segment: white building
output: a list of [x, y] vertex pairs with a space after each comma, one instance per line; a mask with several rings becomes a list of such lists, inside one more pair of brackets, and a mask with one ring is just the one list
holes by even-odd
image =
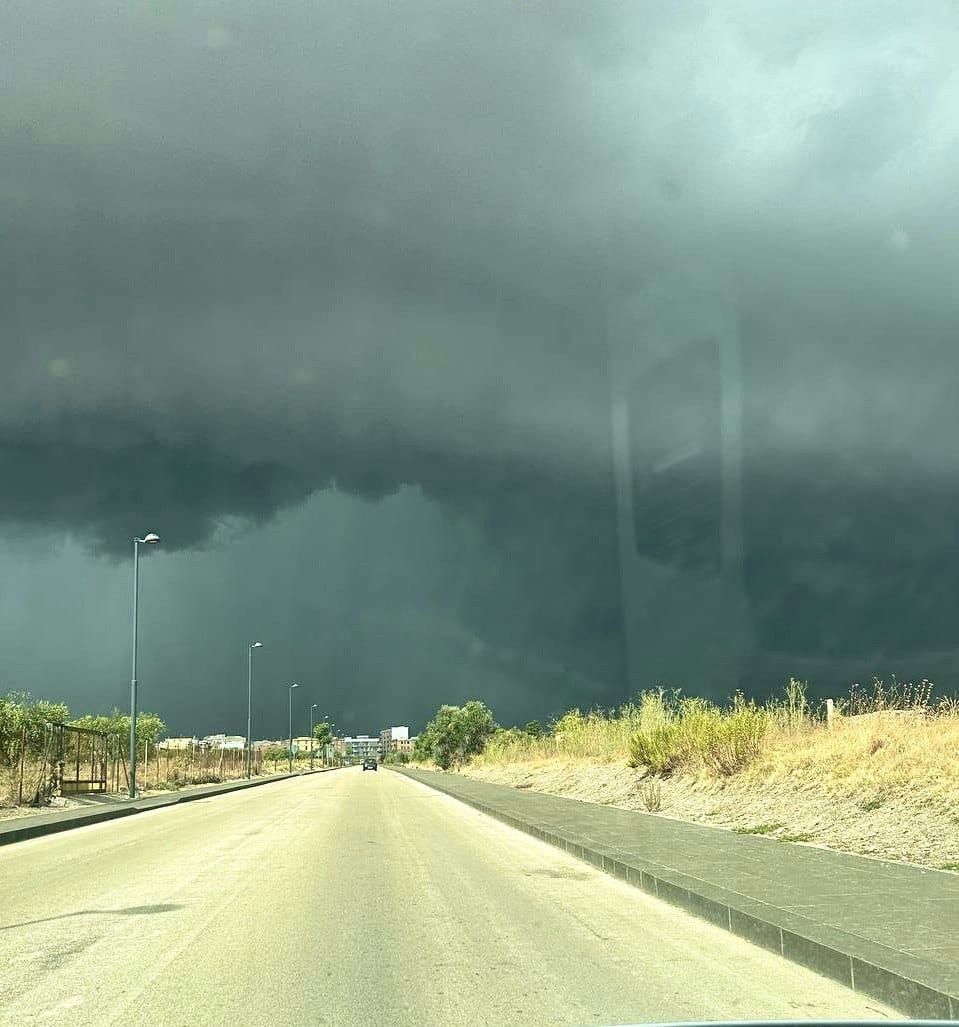
[[380, 752], [380, 740], [378, 736], [361, 735], [357, 736], [348, 736], [334, 740], [336, 749], [342, 755], [356, 759], [364, 758], [368, 756], [378, 756]]
[[213, 749], [241, 750], [245, 748], [246, 741], [244, 736], [234, 736], [222, 734], [215, 734], [206, 736], [202, 740], [202, 744]]
[[179, 737], [170, 737], [162, 740], [157, 743], [157, 747], [161, 750], [186, 750], [190, 749], [197, 744], [197, 737], [191, 737], [181, 736]]

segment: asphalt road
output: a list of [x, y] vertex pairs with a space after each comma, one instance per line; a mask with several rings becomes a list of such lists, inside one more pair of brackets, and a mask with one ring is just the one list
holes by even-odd
[[737, 939], [416, 782], [384, 770], [365, 774], [357, 768], [291, 780], [0, 848], [0, 1023], [5, 1024], [377, 1024], [604, 1024], [697, 1019], [790, 1018], [872, 1018], [895, 1015], [891, 1010]]

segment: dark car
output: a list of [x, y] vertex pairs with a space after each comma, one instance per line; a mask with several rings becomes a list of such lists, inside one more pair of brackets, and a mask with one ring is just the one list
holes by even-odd
[[368, 757], [364, 759], [362, 767], [364, 772], [369, 769], [375, 771], [378, 769], [377, 759], [374, 757]]

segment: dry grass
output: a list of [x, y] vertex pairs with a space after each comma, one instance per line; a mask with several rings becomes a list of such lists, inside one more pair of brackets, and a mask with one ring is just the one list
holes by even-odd
[[657, 700], [666, 698], [666, 693], [650, 693], [638, 702], [626, 704], [617, 710], [594, 710], [584, 713], [575, 708], [553, 723], [549, 732], [537, 738], [515, 730], [496, 733], [488, 742], [484, 752], [471, 760], [475, 766], [561, 757], [592, 760], [614, 761], [627, 758], [630, 741], [637, 732], [654, 730], [664, 724], [664, 705]]
[[498, 732], [488, 741], [484, 753], [473, 759], [475, 766], [560, 757], [612, 761], [627, 759], [632, 767], [645, 767], [654, 773], [696, 769], [707, 765], [719, 774], [733, 774], [758, 754], [764, 734], [772, 723], [792, 723], [790, 708], [778, 705], [760, 707], [738, 695], [726, 711], [703, 699], [681, 697], [678, 692], [659, 691], [643, 693], [635, 703], [629, 703], [616, 710], [569, 711], [542, 737], [532, 737], [516, 729]]
[[[684, 707], [677, 697], [653, 692], [619, 711], [566, 714], [549, 735], [539, 740], [504, 732], [463, 773], [491, 781], [636, 809], [753, 833], [761, 832], [784, 841], [810, 842], [859, 853], [943, 868], [959, 867], [959, 710], [954, 702], [932, 704], [927, 684], [888, 687], [877, 682], [871, 692], [855, 690], [836, 706], [840, 710], [830, 727], [819, 710], [809, 710], [802, 685], [793, 681], [785, 699], [755, 708], [750, 728], [757, 743], [747, 758], [724, 764], [710, 757], [717, 725], [733, 723], [738, 707], [719, 711], [699, 701]], [[645, 749], [635, 741], [641, 732], [665, 745], [672, 758], [653, 762], [635, 759]]]
[[844, 796], [855, 799], [866, 811], [891, 800], [906, 801], [918, 808], [937, 809], [945, 813], [959, 813], [959, 716], [952, 712], [933, 716], [917, 713], [904, 714], [892, 711], [838, 719], [831, 730], [820, 727], [794, 732], [773, 732], [758, 759], [743, 771], [742, 782], [768, 783], [787, 780], [798, 786], [815, 787], [823, 798]]

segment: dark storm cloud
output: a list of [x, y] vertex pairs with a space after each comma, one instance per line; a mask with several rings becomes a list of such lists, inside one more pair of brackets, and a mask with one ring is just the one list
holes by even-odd
[[[600, 455], [604, 432], [575, 386], [584, 368], [603, 374], [596, 338], [583, 339], [591, 257], [574, 244], [575, 202], [600, 154], [584, 96], [576, 100], [576, 53], [535, 9], [508, 31], [486, 7], [327, 11], [292, 4], [278, 24], [268, 5], [242, 4], [225, 18], [220, 4], [183, 12], [155, 3], [119, 15], [107, 8], [70, 15], [38, 7], [8, 9], [4, 129], [6, 221], [3, 244], [5, 370], [1, 460], [10, 488], [0, 514], [10, 519], [69, 524], [110, 547], [145, 516], [175, 517], [170, 545], [201, 543], [219, 516], [264, 514], [330, 483], [374, 497], [413, 480], [446, 495], [511, 463], [521, 478], [528, 464], [573, 471]], [[575, 147], [583, 156], [571, 166], [561, 154]]]
[[[202, 547], [225, 519], [261, 521], [327, 487], [374, 499], [414, 482], [449, 511], [465, 512], [529, 586], [521, 611], [498, 577], [463, 614], [496, 625], [494, 648], [509, 650], [510, 618], [554, 634], [614, 634], [616, 570], [609, 462], [609, 355], [636, 348], [652, 363], [692, 329], [712, 332], [715, 308], [741, 333], [745, 400], [753, 511], [784, 511], [804, 523], [791, 498], [811, 483], [865, 478], [854, 505], [875, 510], [890, 480], [927, 512], [908, 545], [924, 540], [926, 563], [942, 552], [941, 519], [954, 499], [956, 422], [943, 368], [954, 368], [956, 208], [957, 16], [951, 5], [686, 3], [368, 4], [153, 2], [75, 7], [16, 0], [0, 9], [0, 136], [2, 399], [0, 406], [0, 518], [11, 526], [69, 530], [103, 550], [120, 552], [144, 525], [161, 523], [170, 548]], [[831, 565], [859, 582], [887, 528], [875, 525], [861, 557]], [[752, 531], [747, 576], [764, 564], [771, 515]], [[800, 560], [819, 591], [831, 572], [823, 553]], [[845, 524], [820, 486], [808, 516]]]
[[[286, 5], [280, 18], [267, 3], [176, 5], [159, 2], [63, 12], [48, 4], [5, 7], [3, 148], [5, 153], [3, 471], [11, 483], [1, 515], [37, 523], [65, 520], [109, 545], [147, 515], [175, 518], [170, 544], [195, 545], [226, 515], [263, 516], [330, 483], [374, 497], [413, 480], [441, 493], [463, 491], [455, 479], [474, 478], [483, 492], [483, 463], [507, 461], [520, 478], [529, 465], [574, 476], [604, 458], [602, 295], [610, 229], [620, 232], [613, 258], [634, 291], [646, 275], [686, 261], [694, 244], [708, 265], [733, 259], [747, 294], [772, 254], [829, 261], [827, 217], [856, 188], [870, 191], [841, 260], [884, 257], [869, 286], [918, 274], [903, 223], [924, 217], [922, 198], [907, 192], [918, 88], [939, 86], [946, 115], [946, 67], [921, 65], [936, 21], [908, 23], [891, 7], [870, 23], [865, 8], [819, 26], [814, 16], [741, 17], [706, 5], [680, 5], [667, 17], [653, 5], [422, 5]], [[828, 288], [829, 272], [810, 266], [803, 277], [818, 297]], [[924, 161], [933, 176], [948, 153]]]

